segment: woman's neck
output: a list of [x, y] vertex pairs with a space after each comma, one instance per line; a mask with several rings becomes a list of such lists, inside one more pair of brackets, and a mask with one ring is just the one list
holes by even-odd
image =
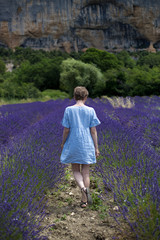
[[75, 105], [78, 106], [83, 106], [85, 102], [84, 100], [77, 100]]

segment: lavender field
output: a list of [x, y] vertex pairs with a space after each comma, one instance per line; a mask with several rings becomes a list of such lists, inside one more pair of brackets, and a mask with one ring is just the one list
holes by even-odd
[[[0, 107], [0, 161], [1, 165], [0, 172], [0, 239], [4, 240], [14, 239], [16, 240], [43, 239], [39, 237], [42, 229], [40, 223], [45, 215], [45, 200], [44, 202], [45, 191], [50, 188], [56, 188], [65, 174], [65, 169], [60, 163], [59, 158], [61, 151], [60, 147], [63, 129], [61, 125], [61, 121], [65, 107], [73, 104], [73, 100], [66, 99], [53, 101], [22, 104], [6, 105]], [[95, 166], [95, 172], [103, 181], [106, 196], [109, 190], [113, 192], [115, 205], [118, 206], [118, 210], [110, 213], [115, 219], [115, 221], [121, 221], [122, 217], [129, 224], [137, 239], [151, 239], [155, 240], [160, 239], [160, 97], [155, 96], [153, 97], [135, 97], [131, 99], [133, 103], [128, 109], [127, 102], [122, 105], [113, 105], [112, 99], [87, 99], [87, 105], [94, 107], [102, 125], [97, 126], [98, 133], [99, 145], [101, 154]]]

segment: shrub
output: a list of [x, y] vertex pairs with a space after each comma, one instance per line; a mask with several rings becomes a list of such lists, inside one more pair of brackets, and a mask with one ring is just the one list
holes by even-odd
[[91, 97], [99, 96], [101, 93], [104, 87], [105, 82], [104, 84], [103, 76], [99, 69], [98, 69], [94, 66], [90, 64], [86, 64], [80, 61], [77, 61], [73, 59], [68, 59], [64, 61], [63, 62], [61, 66], [62, 70], [60, 80], [60, 85], [62, 90], [66, 90], [69, 94], [71, 98], [72, 97], [74, 88], [79, 85], [81, 86], [85, 86], [88, 90], [90, 94]]

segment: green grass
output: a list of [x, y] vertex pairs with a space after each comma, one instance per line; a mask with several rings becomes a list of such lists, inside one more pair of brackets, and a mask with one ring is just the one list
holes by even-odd
[[3, 105], [12, 104], [23, 103], [27, 103], [39, 101], [45, 102], [46, 101], [60, 99], [64, 99], [69, 98], [69, 95], [65, 92], [63, 92], [59, 90], [48, 89], [42, 92], [42, 97], [40, 98], [35, 98], [19, 99], [8, 99], [0, 98], [0, 106]]
[[101, 178], [97, 176], [92, 176], [92, 174], [90, 178], [91, 180], [91, 186], [92, 184], [94, 185], [94, 189], [92, 189], [92, 194], [91, 194], [93, 202], [91, 206], [90, 204], [89, 207], [90, 209], [98, 212], [101, 219], [103, 220], [107, 219], [108, 215], [108, 207], [106, 202], [102, 199], [102, 195], [104, 190], [104, 187], [103, 182]]
[[42, 92], [43, 97], [53, 99], [62, 99], [69, 98], [69, 95], [65, 92], [63, 92], [59, 90], [48, 89]]

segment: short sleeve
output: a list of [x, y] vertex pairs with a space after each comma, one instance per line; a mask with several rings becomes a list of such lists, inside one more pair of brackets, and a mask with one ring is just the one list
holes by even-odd
[[64, 114], [62, 121], [61, 122], [61, 123], [63, 127], [70, 128], [69, 121], [68, 112], [66, 108]]
[[90, 127], [94, 127], [100, 124], [101, 123], [97, 117], [95, 110], [93, 108], [92, 117], [91, 118]]

